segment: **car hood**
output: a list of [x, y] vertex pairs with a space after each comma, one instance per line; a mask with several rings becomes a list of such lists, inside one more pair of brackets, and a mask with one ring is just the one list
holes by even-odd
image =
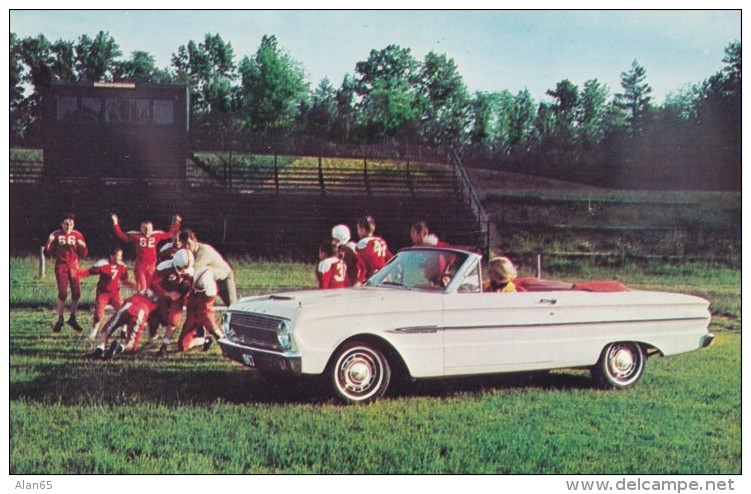
[[391, 312], [414, 311], [414, 305], [419, 299], [424, 309], [441, 307], [441, 294], [433, 293], [417, 292], [396, 288], [359, 287], [346, 289], [324, 290], [314, 290], [278, 293], [270, 295], [243, 298], [230, 307], [231, 312], [249, 312], [286, 318], [292, 320], [297, 318], [302, 311], [311, 318], [359, 314], [357, 315], [382, 314], [386, 308]]

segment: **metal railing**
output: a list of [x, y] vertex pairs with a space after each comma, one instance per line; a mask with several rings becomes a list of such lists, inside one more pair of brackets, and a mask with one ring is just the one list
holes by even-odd
[[456, 151], [452, 152], [455, 185], [455, 190], [463, 196], [466, 203], [472, 211], [479, 226], [482, 242], [483, 256], [489, 257], [490, 245], [490, 217], [486, 212], [477, 193], [474, 188], [464, 167]]
[[[326, 161], [342, 159], [323, 156], [296, 157], [301, 161], [293, 166], [281, 165], [282, 155], [265, 155], [263, 160], [248, 165], [217, 155], [214, 163], [209, 163], [195, 152], [189, 157], [194, 166], [189, 166], [188, 183], [191, 187], [218, 186], [230, 191], [251, 191], [255, 193], [344, 194], [389, 195], [409, 195], [413, 196], [445, 193], [451, 190], [455, 181], [451, 167], [445, 161], [432, 163], [413, 163], [409, 160], [395, 160], [373, 159], [367, 157], [347, 158], [343, 166], [331, 166]], [[294, 156], [284, 156], [286, 162]]]

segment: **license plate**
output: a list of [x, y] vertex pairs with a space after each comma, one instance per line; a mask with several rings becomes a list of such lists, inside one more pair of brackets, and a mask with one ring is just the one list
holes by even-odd
[[242, 357], [243, 361], [247, 366], [251, 367], [255, 367], [255, 364], [253, 356], [249, 354], [243, 354]]

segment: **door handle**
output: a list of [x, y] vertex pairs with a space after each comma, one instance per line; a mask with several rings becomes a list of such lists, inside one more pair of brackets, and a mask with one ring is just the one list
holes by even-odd
[[540, 299], [538, 303], [542, 304], [555, 305], [557, 302], [557, 300], [555, 299]]

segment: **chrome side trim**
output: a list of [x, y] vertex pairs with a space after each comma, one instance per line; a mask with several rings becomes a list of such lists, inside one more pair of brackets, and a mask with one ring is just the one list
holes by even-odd
[[702, 320], [708, 320], [708, 318], [702, 317], [696, 317], [692, 318], [667, 318], [663, 319], [625, 320], [584, 321], [576, 321], [556, 323], [541, 323], [498, 325], [468, 326], [449, 326], [442, 328], [446, 330], [485, 329], [506, 329], [517, 328], [540, 327], [580, 326], [587, 325], [618, 324], [631, 324], [644, 323], [667, 322], [689, 321]]
[[[546, 327], [550, 328], [568, 326], [584, 326], [608, 324], [626, 324], [649, 323], [705, 320], [708, 318], [700, 317], [693, 318], [674, 318], [635, 320], [591, 321], [577, 321], [558, 323], [541, 323], [497, 325], [467, 326], [453, 326], [439, 327], [435, 325], [429, 326], [417, 326], [391, 329], [384, 332], [396, 334], [413, 334], [436, 333], [440, 331], [483, 330], [500, 329], [520, 329], [534, 327]], [[709, 345], [714, 337], [710, 332], [711, 337], [705, 346]]]
[[433, 333], [437, 333], [439, 330], [438, 326], [433, 325], [431, 326], [417, 326], [400, 328], [396, 328], [392, 330], [387, 330], [386, 333], [403, 334], [414, 334]]

